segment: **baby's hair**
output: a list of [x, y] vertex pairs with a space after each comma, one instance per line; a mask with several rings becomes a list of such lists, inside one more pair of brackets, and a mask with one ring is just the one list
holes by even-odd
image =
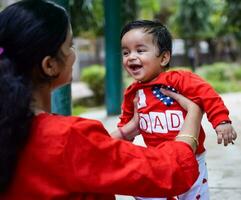
[[23, 0], [9, 6], [0, 12], [0, 46], [1, 50], [0, 59], [0, 145], [0, 193], [5, 192], [10, 184], [15, 170], [19, 155], [26, 144], [30, 134], [30, 129], [33, 116], [33, 112], [30, 107], [32, 100], [32, 95], [34, 87], [32, 83], [39, 83], [48, 82], [52, 79], [44, 73], [41, 66], [44, 58], [49, 56], [58, 58], [61, 46], [65, 42], [69, 27], [69, 19], [66, 12], [62, 7], [50, 2], [42, 0]]
[[165, 51], [169, 51], [171, 56], [172, 52], [172, 37], [170, 33], [166, 27], [161, 23], [159, 21], [141, 20], [138, 20], [130, 22], [124, 26], [121, 32], [121, 40], [125, 34], [131, 30], [136, 29], [143, 29], [143, 31], [153, 35], [153, 40], [154, 44], [156, 44], [159, 50], [159, 56]]

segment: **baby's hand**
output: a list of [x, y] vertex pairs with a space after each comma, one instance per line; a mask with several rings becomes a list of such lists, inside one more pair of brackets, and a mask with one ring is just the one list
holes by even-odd
[[237, 134], [230, 123], [226, 123], [222, 124], [222, 123], [218, 125], [215, 129], [215, 130], [217, 134], [217, 143], [220, 144], [221, 144], [223, 140], [224, 146], [226, 146], [230, 143], [234, 144], [233, 143], [233, 139], [234, 141], [237, 137]]

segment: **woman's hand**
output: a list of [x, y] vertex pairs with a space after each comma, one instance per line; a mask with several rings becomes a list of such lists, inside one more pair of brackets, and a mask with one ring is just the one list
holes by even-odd
[[201, 122], [202, 117], [203, 113], [199, 106], [187, 98], [180, 94], [169, 91], [170, 90], [161, 89], [161, 92], [167, 96], [169, 96], [176, 100], [187, 112], [182, 128], [179, 132], [179, 133], [176, 137], [176, 141], [182, 141], [190, 145], [194, 151], [195, 151], [198, 145], [198, 140]]
[[160, 89], [163, 94], [172, 98], [176, 100], [181, 107], [187, 111], [193, 109], [200, 110], [199, 106], [187, 98], [182, 95], [178, 93], [173, 92], [169, 90], [167, 90], [163, 88]]

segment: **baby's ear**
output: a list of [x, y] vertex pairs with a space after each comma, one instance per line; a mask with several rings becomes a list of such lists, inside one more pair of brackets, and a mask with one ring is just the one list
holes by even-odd
[[50, 77], [54, 77], [58, 76], [60, 72], [58, 63], [56, 59], [57, 58], [54, 58], [50, 56], [46, 56], [42, 61], [42, 66], [41, 66], [43, 70], [44, 73]]
[[170, 51], [164, 51], [163, 53], [162, 51], [161, 57], [161, 61], [160, 65], [162, 66], [166, 66], [170, 61], [171, 55], [170, 56]]

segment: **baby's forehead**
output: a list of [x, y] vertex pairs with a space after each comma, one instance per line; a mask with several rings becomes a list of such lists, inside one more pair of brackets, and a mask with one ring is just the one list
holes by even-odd
[[131, 35], [132, 35], [131, 38], [133, 35], [133, 34], [137, 36], [132, 38], [132, 39], [138, 39], [140, 37], [150, 37], [151, 39], [154, 38], [154, 34], [151, 29], [148, 29], [143, 27], [139, 27], [137, 28], [133, 28], [128, 31], [123, 35], [122, 39], [125, 38], [126, 35], [130, 36]]
[[133, 28], [128, 31], [128, 32], [131, 31], [138, 31], [144, 33], [144, 34], [153, 35], [153, 30], [151, 28], [143, 27], [135, 27], [137, 28]]

